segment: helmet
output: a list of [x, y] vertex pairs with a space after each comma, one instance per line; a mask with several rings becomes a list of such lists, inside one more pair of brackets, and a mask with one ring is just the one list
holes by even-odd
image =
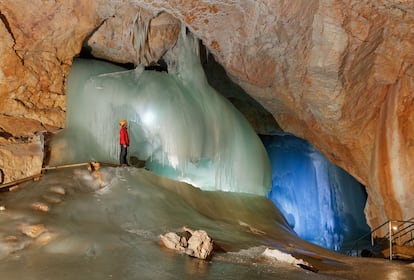
[[126, 120], [122, 120], [118, 123], [122, 126], [126, 124]]

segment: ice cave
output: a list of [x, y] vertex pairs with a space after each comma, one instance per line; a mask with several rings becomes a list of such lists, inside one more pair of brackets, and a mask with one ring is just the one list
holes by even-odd
[[[50, 255], [65, 259], [80, 255], [99, 266], [109, 261], [105, 252], [115, 245], [115, 257], [127, 262], [121, 252], [126, 248], [133, 259], [145, 258], [129, 251], [139, 245], [143, 253], [161, 257], [146, 242], [153, 243], [163, 229], [176, 230], [182, 223], [207, 229], [226, 250], [235, 250], [259, 242], [245, 252], [224, 258], [231, 263], [238, 258], [256, 259], [261, 247], [284, 239], [308, 247], [300, 238], [339, 252], [342, 245], [368, 230], [362, 214], [366, 196], [362, 189], [356, 190], [358, 183], [351, 177], [332, 164], [306, 142], [289, 135], [258, 136], [239, 111], [207, 83], [198, 55], [198, 42], [190, 36], [182, 36], [180, 41], [183, 47], [174, 68], [169, 68], [169, 73], [145, 70], [141, 67], [130, 70], [97, 60], [78, 59], [74, 62], [68, 82], [68, 115], [66, 129], [52, 139], [49, 165], [55, 165], [86, 161], [117, 162], [119, 151], [117, 128], [119, 119], [127, 119], [132, 145], [128, 156], [146, 161], [144, 171], [133, 167], [105, 169], [97, 181], [85, 169], [51, 174], [41, 181], [40, 186], [29, 186], [20, 192], [22, 196], [17, 202], [17, 211], [28, 211], [26, 204], [39, 205], [40, 197], [49, 201], [56, 183], [71, 197], [52, 212], [58, 219], [38, 217], [32, 214], [25, 218], [12, 216], [5, 219], [9, 223], [21, 219], [25, 226], [35, 223], [48, 225], [42, 234], [45, 243], [52, 242], [39, 249], [3, 264], [7, 275], [12, 278], [21, 274], [8, 270], [32, 253], [42, 266]], [[2, 254], [15, 253], [15, 248], [5, 245]], [[163, 272], [145, 271], [149, 274], [162, 278]], [[30, 273], [37, 273], [35, 262], [29, 269]], [[207, 273], [209, 279], [214, 279], [217, 272]], [[250, 279], [252, 273], [249, 268], [244, 279]], [[296, 273], [286, 272], [294, 278]], [[165, 182], [164, 177], [174, 180]], [[150, 265], [141, 261], [141, 265]]]
[[344, 171], [330, 163], [325, 157], [310, 146], [293, 137], [276, 135], [263, 137], [267, 149], [243, 116], [225, 99], [208, 84], [199, 60], [198, 41], [191, 38], [182, 37], [185, 53], [181, 53], [177, 63], [170, 63], [178, 69], [170, 67], [168, 72], [144, 71], [143, 66], [130, 70], [101, 61], [79, 59], [74, 62], [68, 85], [68, 115], [66, 128], [62, 135], [60, 149], [72, 151], [52, 156], [52, 165], [93, 160], [107, 162], [116, 162], [119, 154], [117, 128], [119, 119], [127, 119], [130, 136], [134, 144], [129, 151], [129, 156], [144, 160], [147, 168], [159, 175], [189, 183], [203, 190], [215, 190], [267, 195], [283, 213], [294, 231], [304, 239], [333, 250], [340, 251], [344, 242], [351, 242], [369, 231], [363, 213], [366, 197], [362, 186]]
[[[30, 148], [45, 156], [41, 174], [0, 192], [0, 269], [3, 279], [98, 279], [264, 279], [380, 279], [411, 279], [414, 274], [413, 264], [392, 262], [382, 259], [352, 257], [350, 253], [357, 241], [368, 249], [373, 241], [364, 211], [371, 211], [366, 206], [369, 194], [362, 183], [326, 157], [307, 141], [279, 128], [267, 134], [260, 134], [231, 100], [232, 92], [221, 92], [209, 82], [209, 75], [218, 74], [202, 65], [200, 58], [207, 49], [188, 26], [182, 25], [176, 44], [163, 59], [164, 71], [156, 71], [139, 63], [132, 66], [80, 55], [72, 60], [66, 82], [65, 125], [51, 136], [43, 131], [34, 131], [41, 145]], [[166, 248], [160, 241], [161, 234], [180, 231], [185, 227], [205, 230], [214, 241], [214, 257], [202, 260]], [[128, 152], [129, 166], [119, 166], [119, 122], [122, 118], [126, 120], [131, 142]], [[125, 34], [131, 35], [139, 46], [143, 47], [139, 31], [126, 30]], [[12, 137], [0, 125], [0, 136]], [[141, 18], [135, 15], [134, 24], [141, 25]], [[91, 168], [95, 162], [101, 163], [100, 170]], [[247, 74], [262, 70], [245, 68]], [[238, 81], [247, 89], [254, 89], [251, 85]], [[214, 48], [220, 48], [217, 42], [210, 42]], [[2, 22], [8, 22], [1, 11]], [[355, 249], [361, 255], [364, 247]], [[224, 70], [220, 74], [230, 80]], [[307, 110], [319, 111], [310, 105]], [[139, 26], [149, 32], [149, 26]], [[288, 69], [279, 68], [284, 75]], [[30, 141], [22, 136], [19, 141]]]

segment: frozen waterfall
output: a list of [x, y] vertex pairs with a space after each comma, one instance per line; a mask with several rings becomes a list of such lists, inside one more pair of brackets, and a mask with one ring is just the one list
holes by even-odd
[[346, 243], [351, 242], [370, 231], [363, 213], [367, 196], [362, 185], [342, 169], [328, 161], [324, 156], [305, 141], [301, 139], [288, 134], [281, 134], [272, 136], [264, 136], [263, 140], [269, 155], [273, 172], [272, 187], [268, 196], [285, 216], [291, 226], [298, 235], [306, 240], [335, 251], [341, 251]]
[[157, 174], [190, 183], [204, 190], [217, 190], [243, 192], [264, 195], [268, 192], [271, 184], [271, 170], [266, 151], [261, 141], [244, 117], [225, 99], [208, 85], [194, 47], [198, 42], [183, 35], [180, 39], [180, 51], [177, 67], [168, 73], [145, 70], [140, 66], [131, 71], [102, 61], [77, 59], [74, 63], [68, 81], [68, 100], [67, 127], [64, 135], [55, 141], [55, 151], [61, 151], [51, 156], [54, 163], [87, 161], [92, 160], [118, 162], [119, 146], [118, 120], [127, 119], [131, 143], [128, 155], [146, 161], [146, 167]]

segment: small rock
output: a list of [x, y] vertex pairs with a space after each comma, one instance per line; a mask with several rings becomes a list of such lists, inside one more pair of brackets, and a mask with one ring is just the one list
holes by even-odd
[[9, 242], [17, 242], [18, 240], [19, 239], [15, 236], [6, 236], [4, 239], [4, 241]]
[[52, 203], [56, 203], [56, 204], [61, 202], [63, 201], [60, 197], [49, 194], [47, 194], [42, 196], [47, 202]]
[[50, 188], [49, 191], [57, 194], [64, 195], [66, 194], [64, 193], [66, 193], [64, 188], [62, 188], [64, 187], [54, 186]]
[[191, 230], [185, 227], [183, 229], [191, 234], [191, 236], [188, 240], [188, 246], [186, 252], [188, 255], [196, 257], [202, 259], [208, 259], [211, 255], [213, 251], [213, 242], [212, 240], [204, 230]]
[[46, 227], [42, 224], [37, 224], [33, 225], [21, 224], [18, 229], [24, 234], [29, 237], [33, 238], [37, 238], [39, 236], [43, 233], [47, 231]]
[[45, 232], [41, 234], [36, 238], [35, 243], [38, 246], [44, 246], [50, 243], [51, 242], [56, 239], [56, 234], [49, 232]]
[[40, 202], [36, 202], [31, 205], [33, 209], [39, 211], [44, 212], [48, 212], [49, 210], [49, 206], [47, 204]]
[[88, 171], [92, 173], [92, 172], [97, 171], [100, 169], [100, 163], [98, 162], [91, 161], [93, 162], [89, 162], [88, 167]]
[[204, 230], [193, 230], [184, 226], [183, 228], [184, 233], [188, 233], [191, 235], [188, 240], [184, 237], [172, 232], [167, 233], [164, 235], [160, 235], [161, 241], [166, 247], [180, 252], [184, 252], [187, 255], [202, 259], [207, 259], [211, 257], [213, 252], [213, 248], [214, 248], [212, 239], [210, 238]]
[[165, 247], [182, 252], [185, 252], [185, 250], [187, 246], [187, 239], [186, 241], [185, 237], [182, 237], [175, 233], [171, 232], [169, 232], [164, 235], [160, 235], [161, 241]]

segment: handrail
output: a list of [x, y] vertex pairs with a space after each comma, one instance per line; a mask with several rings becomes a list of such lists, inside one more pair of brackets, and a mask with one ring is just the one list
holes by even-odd
[[353, 245], [349, 251], [348, 250], [347, 255], [350, 255], [351, 253], [357, 245], [358, 242], [364, 239], [368, 236], [370, 236], [371, 242], [371, 246], [373, 246], [373, 241], [372, 234], [376, 231], [381, 228], [385, 225], [388, 224], [389, 220], [378, 226], [370, 232], [365, 234], [356, 240], [355, 240]]
[[409, 231], [407, 231], [402, 235], [410, 234], [409, 238], [404, 241], [402, 245], [404, 246], [408, 244], [410, 242], [411, 242], [413, 246], [414, 244], [414, 238], [413, 234], [414, 228], [414, 223], [410, 223], [412, 224], [403, 229], [405, 230], [409, 228], [409, 227], [413, 227], [413, 229]]
[[[369, 236], [371, 237], [371, 250], [374, 246], [374, 233], [379, 230], [385, 226], [388, 226], [387, 234], [381, 238], [389, 241], [390, 259], [391, 261], [393, 256], [392, 250], [393, 246], [398, 237], [399, 244], [397, 244], [401, 246], [401, 238], [406, 235], [411, 234], [406, 241], [403, 242], [403, 246], [410, 242], [414, 241], [413, 235], [414, 227], [414, 218], [407, 220], [389, 220], [378, 226], [370, 232], [366, 234], [355, 240], [352, 247], [346, 254], [350, 256], [355, 249], [358, 257], [358, 243], [362, 240]], [[398, 226], [393, 226], [393, 222], [394, 224], [398, 223]]]
[[[401, 246], [401, 232], [404, 232], [405, 229], [408, 228], [414, 224], [414, 222], [412, 221], [402, 221], [398, 220], [393, 222], [403, 223], [396, 228], [396, 230], [393, 226], [391, 229], [391, 220], [390, 223], [390, 231], [389, 229], [390, 235], [390, 260], [392, 260], [392, 255], [393, 257], [392, 250], [392, 245], [397, 242], [392, 242], [395, 241], [398, 237], [399, 243], [398, 245]], [[411, 225], [407, 227], [400, 229], [400, 227], [406, 223], [410, 223]], [[406, 233], [414, 231], [413, 230], [412, 228], [411, 230], [406, 232]], [[392, 230], [395, 230], [394, 234], [393, 232], [392, 234]]]
[[[412, 233], [414, 229], [414, 222], [409, 221], [405, 221], [402, 225], [409, 223], [409, 226], [399, 227], [397, 231], [394, 232], [393, 236], [394, 236], [393, 240], [396, 240], [398, 237], [398, 245], [401, 245], [401, 239], [404, 239], [404, 235], [405, 236], [411, 233], [411, 237], [407, 237], [411, 239], [408, 240], [408, 242], [413, 239]], [[403, 242], [403, 244], [404, 246], [407, 242], [407, 240]], [[409, 230], [412, 226], [413, 228]]]
[[15, 186], [15, 185], [23, 183], [30, 180], [37, 179], [43, 176], [43, 174], [38, 174], [23, 178], [22, 178], [18, 180], [11, 182], [3, 184], [0, 184], [0, 190], [9, 190], [9, 188]]
[[411, 227], [414, 227], [414, 222], [408, 222], [411, 224], [400, 229], [399, 227], [398, 233], [397, 231], [394, 235], [398, 234], [398, 238], [400, 238], [406, 235], [407, 235], [413, 231], [413, 229], [411, 230], [407, 230]]

